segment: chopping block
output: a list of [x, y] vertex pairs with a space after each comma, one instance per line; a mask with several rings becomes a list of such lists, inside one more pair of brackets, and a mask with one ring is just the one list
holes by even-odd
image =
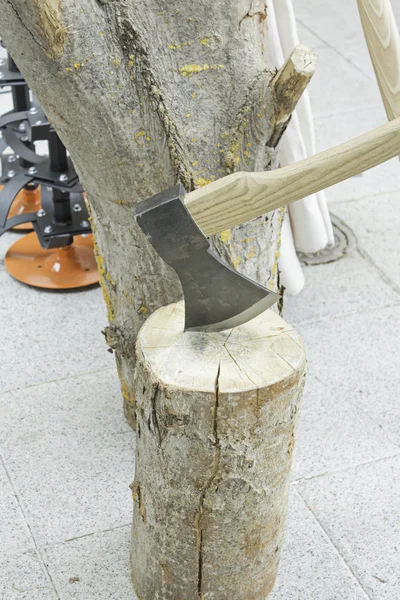
[[305, 351], [297, 332], [270, 309], [237, 328], [219, 332], [184, 332], [185, 313], [182, 302], [159, 309], [143, 325], [137, 340], [137, 364], [134, 382], [137, 424], [136, 473], [132, 488], [134, 503], [131, 556], [134, 591], [141, 600], [154, 600], [162, 590], [162, 599], [264, 600], [274, 586], [282, 544], [287, 507], [295, 428], [306, 371]]

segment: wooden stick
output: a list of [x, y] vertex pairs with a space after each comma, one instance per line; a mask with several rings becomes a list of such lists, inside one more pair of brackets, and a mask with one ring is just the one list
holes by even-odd
[[391, 5], [390, 0], [357, 0], [365, 36], [381, 94], [389, 121], [400, 116], [400, 37]]
[[384, 125], [352, 140], [299, 162], [274, 171], [253, 173], [249, 172], [235, 173], [211, 183], [188, 194], [185, 199], [187, 207], [196, 222], [206, 235], [212, 235], [243, 223], [312, 194], [374, 167], [400, 154], [400, 119], [396, 119]]
[[276, 74], [272, 80], [270, 86], [274, 97], [276, 109], [273, 120], [274, 130], [270, 140], [268, 141], [267, 146], [274, 147], [278, 144], [289, 123], [293, 113], [300, 99], [314, 75], [317, 61], [317, 55], [307, 46], [300, 44], [294, 50], [286, 62]]

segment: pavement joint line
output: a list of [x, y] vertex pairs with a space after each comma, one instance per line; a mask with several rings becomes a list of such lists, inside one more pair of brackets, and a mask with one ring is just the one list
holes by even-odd
[[400, 305], [400, 297], [399, 299], [399, 303], [387, 304], [382, 306], [378, 306], [367, 308], [361, 310], [348, 312], [344, 312], [338, 313], [334, 315], [326, 315], [328, 316], [317, 318], [319, 319], [301, 320], [297, 321], [293, 326], [300, 329], [301, 326], [307, 326], [323, 322], [328, 321], [350, 317], [355, 315], [366, 314], [379, 310], [383, 310], [391, 308], [398, 308]]
[[356, 464], [349, 467], [328, 472], [321, 473], [316, 475], [307, 476], [303, 476], [291, 482], [290, 486], [294, 487], [304, 482], [308, 482], [319, 478], [328, 477], [339, 474], [346, 473], [350, 471], [358, 469], [358, 468], [389, 460], [395, 458], [400, 457], [400, 452], [392, 455], [375, 459], [361, 463]]
[[30, 523], [28, 519], [22, 503], [20, 501], [19, 495], [13, 481], [8, 469], [6, 463], [2, 454], [0, 452], [0, 460], [12, 489], [20, 510], [30, 534], [33, 543], [36, 551], [37, 556], [48, 578], [48, 580], [51, 585], [58, 600], [62, 600], [55, 585], [53, 579], [47, 566], [41, 553], [33, 533]]
[[382, 278], [386, 284], [390, 286], [392, 290], [398, 294], [400, 294], [400, 289], [394, 281], [390, 278], [387, 275], [375, 262], [368, 252], [361, 247], [357, 245], [357, 250], [362, 258], [377, 270]]
[[106, 533], [129, 527], [130, 528], [132, 527], [132, 523], [127, 523], [129, 524], [125, 524], [118, 526], [112, 527], [104, 530], [100, 530], [81, 535], [65, 540], [57, 541], [46, 543], [39, 548], [45, 551], [45, 550], [54, 546], [63, 545], [71, 542], [89, 537]]
[[337, 546], [330, 536], [326, 529], [321, 522], [300, 492], [301, 491], [296, 490], [299, 496], [311, 514], [322, 531], [333, 548], [357, 583], [367, 599], [373, 600], [372, 596], [369, 595], [358, 576], [342, 554]]
[[367, 73], [356, 63], [355, 63], [344, 54], [337, 49], [336, 47], [331, 45], [328, 41], [323, 39], [317, 32], [312, 29], [302, 21], [300, 19], [296, 19], [298, 23], [299, 23], [304, 27], [318, 39], [324, 43], [325, 47], [332, 50], [347, 62], [353, 66], [357, 71], [363, 75], [370, 81], [374, 81], [376, 80]]
[[31, 384], [23, 387], [11, 388], [7, 390], [0, 392], [0, 397], [7, 394], [26, 390], [43, 385], [48, 385], [52, 383], [62, 382], [71, 379], [83, 378], [83, 377], [101, 372], [115, 371], [115, 366], [111, 367], [107, 367], [90, 371], [84, 372], [79, 373], [65, 377], [56, 379], [43, 381], [36, 383]]

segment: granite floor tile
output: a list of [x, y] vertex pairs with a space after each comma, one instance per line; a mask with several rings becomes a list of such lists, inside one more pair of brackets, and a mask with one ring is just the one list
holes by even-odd
[[35, 547], [34, 542], [12, 486], [1, 461], [0, 463], [0, 555], [3, 553], [11, 554], [20, 551], [33, 550]]
[[61, 600], [137, 600], [133, 592], [130, 576], [130, 564], [129, 560], [130, 546], [130, 527], [129, 526], [89, 536], [66, 543], [53, 545], [44, 550], [45, 561]]
[[292, 487], [286, 534], [278, 577], [276, 585], [268, 600], [337, 600], [368, 600], [368, 598], [328, 538], [294, 489]]
[[400, 512], [400, 455], [390, 459], [379, 461], [340, 473], [322, 477], [300, 483], [297, 487], [307, 504], [372, 600], [393, 600], [398, 597], [400, 586], [399, 554], [400, 524], [399, 516]]
[[[332, 211], [348, 224], [354, 231], [357, 237], [360, 250], [366, 252], [369, 258], [400, 291], [400, 245], [399, 241], [400, 221], [400, 185], [398, 193], [385, 194], [371, 198], [360, 199], [355, 202], [340, 203], [332, 206]], [[400, 167], [398, 163], [399, 183], [400, 184]]]
[[400, 295], [391, 288], [384, 280], [378, 270], [366, 260], [361, 257], [356, 250], [339, 260], [329, 264], [306, 267], [304, 271], [306, 283], [304, 290], [296, 297], [285, 296], [284, 301], [283, 318], [294, 326], [304, 322], [330, 318], [343, 314], [354, 312], [354, 307], [361, 311], [382, 306], [400, 304]]
[[132, 497], [129, 485], [134, 477], [134, 437], [132, 432], [110, 434], [81, 432], [72, 428], [64, 431], [46, 432], [35, 430], [21, 437], [18, 443], [4, 444], [3, 452], [5, 461], [33, 535], [39, 546], [62, 541], [130, 523], [132, 514]]
[[3, 300], [0, 306], [0, 318], [2, 338], [0, 349], [0, 392], [109, 367], [114, 366], [114, 357], [108, 353], [101, 331], [107, 322], [105, 308], [100, 287], [79, 292], [61, 293], [45, 292], [22, 284], [12, 279], [5, 271], [0, 271], [0, 287]]
[[296, 444], [292, 472], [292, 479], [306, 478], [345, 469], [375, 460], [400, 454], [400, 445], [393, 440], [389, 432], [383, 429], [380, 424], [352, 402], [351, 398], [331, 390], [328, 385], [324, 392], [317, 395], [305, 395], [302, 401], [296, 435]]
[[0, 597], [3, 600], [57, 600], [58, 597], [41, 561], [33, 550], [26, 550], [25, 552], [15, 553], [0, 553]]

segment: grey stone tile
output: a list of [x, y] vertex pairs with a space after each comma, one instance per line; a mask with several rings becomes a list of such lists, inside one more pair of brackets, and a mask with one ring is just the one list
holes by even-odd
[[4, 459], [36, 541], [41, 546], [70, 539], [111, 528], [131, 523], [132, 498], [129, 486], [134, 477], [134, 437], [132, 433], [114, 434], [91, 433], [77, 429], [44, 433], [39, 429], [21, 437], [18, 443], [5, 444]]
[[297, 488], [306, 502], [360, 582], [368, 595], [373, 600], [393, 599], [399, 597], [400, 583], [399, 554], [400, 522], [399, 518], [400, 510], [400, 456], [376, 462], [343, 472], [300, 483]]
[[283, 318], [294, 326], [304, 322], [328, 318], [354, 311], [355, 307], [360, 311], [386, 305], [400, 304], [400, 296], [385, 282], [376, 268], [364, 259], [356, 251], [335, 262], [323, 265], [311, 266], [304, 269], [306, 284], [304, 290], [296, 297], [285, 296]]
[[283, 548], [280, 568], [276, 585], [268, 600], [308, 600], [314, 598], [320, 600], [366, 600], [367, 597], [327, 537], [294, 489], [292, 487], [285, 542]]
[[300, 43], [307, 45], [314, 50], [318, 50], [321, 48], [326, 47], [326, 43], [314, 32], [305, 24], [297, 20], [297, 30]]
[[371, 418], [359, 407], [353, 404], [350, 397], [327, 388], [316, 395], [305, 394], [302, 401], [296, 435], [296, 443], [292, 473], [292, 480], [305, 477], [311, 477], [344, 469], [374, 460], [398, 454], [400, 450], [400, 446], [392, 441], [390, 436], [384, 431], [380, 425]]
[[400, 334], [400, 307], [392, 307], [321, 321], [317, 323], [302, 325], [298, 328], [304, 339], [309, 363], [309, 373], [325, 385], [330, 397], [342, 399], [366, 413], [383, 428], [390, 439], [398, 443], [400, 427], [400, 412], [398, 408], [398, 391], [400, 383], [400, 376], [398, 354], [398, 342]]
[[18, 388], [42, 382], [114, 366], [114, 357], [108, 353], [101, 331], [106, 323], [105, 308], [100, 288], [72, 293], [57, 293], [41, 291], [24, 285], [12, 279], [5, 271], [0, 271], [0, 316], [2, 339], [0, 350], [0, 391]]
[[[358, 109], [342, 114], [338, 114], [330, 118], [314, 118], [317, 151], [323, 151], [367, 132], [385, 123], [387, 119], [383, 106], [378, 106], [362, 110]], [[329, 202], [339, 202], [361, 197], [372, 196], [381, 193], [400, 189], [400, 168], [398, 159], [395, 158], [360, 175], [353, 177], [326, 190]]]
[[317, 33], [320, 38], [338, 53], [372, 79], [374, 78], [373, 69], [364, 37], [359, 14], [356, 2], [348, 2], [348, 0], [337, 0], [328, 5], [317, 0], [295, 0], [295, 9], [298, 20]]
[[339, 55], [331, 48], [319, 48], [318, 53], [318, 66], [315, 74], [309, 86], [312, 107], [315, 117], [323, 117], [327, 122], [329, 119], [336, 120], [337, 114], [369, 108], [373, 106], [381, 106], [382, 102], [378, 87], [375, 80], [370, 78], [343, 57]]
[[8, 392], [0, 396], [0, 445], [10, 448], [23, 444], [27, 436], [34, 433], [38, 439], [46, 435], [61, 436], [76, 431], [79, 435], [94, 434], [133, 433], [124, 418], [122, 408], [123, 403], [116, 369], [112, 368], [106, 370], [22, 389]]
[[[400, 221], [400, 192], [390, 194], [386, 194], [378, 197], [361, 199], [354, 202], [338, 203], [332, 207], [333, 212], [345, 221], [354, 231], [358, 239], [358, 245], [361, 250], [366, 252], [370, 258], [388, 278], [400, 289], [400, 245], [399, 241]], [[397, 164], [398, 173], [400, 182], [400, 165]]]
[[57, 600], [57, 596], [45, 570], [35, 551], [29, 550], [23, 553], [0, 554], [0, 597], [5, 600]]
[[116, 599], [121, 600], [137, 600], [131, 585], [129, 556], [130, 550], [130, 527], [124, 527], [115, 530], [97, 534], [69, 542], [48, 547], [44, 551], [46, 563], [61, 600], [87, 600], [91, 599], [102, 600]]
[[9, 554], [19, 551], [34, 549], [35, 546], [19, 504], [2, 463], [0, 463], [0, 538], [1, 542], [0, 547], [0, 555], [5, 551]]

